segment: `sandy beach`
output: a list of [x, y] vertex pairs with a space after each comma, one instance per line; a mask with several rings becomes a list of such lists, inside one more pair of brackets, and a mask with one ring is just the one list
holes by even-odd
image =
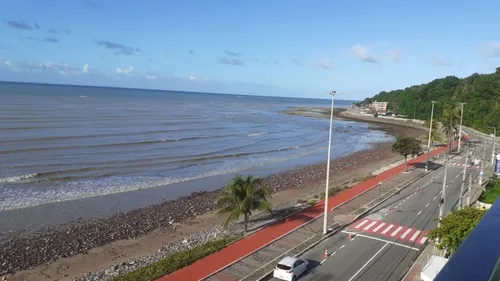
[[[199, 192], [178, 199], [144, 207], [130, 211], [113, 214], [104, 218], [74, 221], [66, 224], [43, 228], [35, 233], [12, 232], [6, 235], [0, 242], [3, 250], [0, 254], [0, 273], [16, 273], [11, 280], [73, 280], [90, 271], [106, 269], [156, 252], [167, 244], [174, 248], [181, 241], [189, 237], [196, 240], [203, 236], [211, 236], [206, 231], [212, 231], [220, 225], [222, 218], [215, 216], [213, 203], [219, 190]], [[309, 198], [320, 192], [324, 187], [324, 180], [326, 172], [326, 163], [306, 166], [275, 174], [264, 179], [265, 184], [270, 187], [273, 193], [272, 203], [277, 212], [274, 218], [266, 218], [267, 222], [278, 219], [297, 208], [297, 199]], [[370, 149], [357, 152], [332, 160], [331, 172], [332, 186], [351, 184], [382, 166], [401, 160], [400, 156], [391, 152], [389, 143], [376, 144]], [[376, 123], [372, 128], [396, 135], [417, 136], [423, 134], [423, 130], [398, 125]], [[322, 113], [302, 114], [295, 112], [294, 114], [323, 118], [329, 114]], [[88, 275], [85, 280], [100, 280]], [[236, 226], [232, 231], [242, 230]], [[258, 228], [258, 219], [254, 221]], [[193, 235], [202, 232], [202, 236]]]

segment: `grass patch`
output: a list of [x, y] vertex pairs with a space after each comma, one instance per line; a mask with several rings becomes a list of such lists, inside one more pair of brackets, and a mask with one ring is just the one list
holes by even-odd
[[371, 173], [368, 174], [364, 175], [359, 177], [352, 180], [352, 182], [363, 182], [376, 176]]
[[309, 199], [307, 202], [307, 204], [311, 206], [316, 204], [318, 201], [317, 199]]
[[500, 180], [497, 176], [493, 176], [489, 181], [487, 185], [486, 186], [485, 190], [481, 195], [478, 200], [481, 202], [489, 204], [493, 204], [495, 201], [500, 195]]
[[115, 277], [110, 280], [113, 281], [151, 281], [189, 265], [200, 259], [218, 251], [235, 241], [241, 239], [242, 235], [235, 235], [215, 240], [191, 249], [174, 253], [163, 259], [146, 267], [140, 268], [125, 274], [125, 275]]

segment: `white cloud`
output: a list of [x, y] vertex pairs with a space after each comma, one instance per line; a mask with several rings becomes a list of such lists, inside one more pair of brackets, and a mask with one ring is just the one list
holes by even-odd
[[437, 65], [440, 66], [448, 66], [452, 65], [452, 63], [451, 61], [441, 57], [437, 55], [436, 55], [432, 57], [432, 62]]
[[129, 75], [133, 73], [134, 72], [134, 68], [131, 66], [129, 66], [129, 68], [123, 69], [121, 68], [117, 68], [116, 71], [119, 75], [120, 74]]
[[350, 51], [356, 58], [364, 62], [371, 63], [376, 63], [378, 62], [376, 58], [371, 54], [368, 48], [362, 45], [358, 44], [358, 45], [353, 46]]
[[490, 42], [481, 46], [481, 52], [484, 56], [491, 57], [500, 57], [500, 42]]
[[13, 66], [12, 65], [12, 61], [5, 61], [4, 64], [9, 67]]
[[192, 80], [197, 80], [197, 77], [195, 75], [191, 74], [188, 76], [188, 77], [189, 80], [194, 81]]
[[146, 78], [149, 80], [156, 80], [157, 79], [157, 75], [152, 74], [150, 75], [146, 75]]
[[81, 72], [84, 73], [88, 73], [88, 64], [85, 64], [82, 68]]
[[387, 55], [391, 61], [396, 62], [400, 60], [401, 56], [401, 49], [392, 49], [394, 50], [389, 50], [387, 51]]
[[324, 69], [329, 69], [333, 68], [333, 62], [331, 58], [327, 57], [324, 58], [317, 61], [317, 67]]

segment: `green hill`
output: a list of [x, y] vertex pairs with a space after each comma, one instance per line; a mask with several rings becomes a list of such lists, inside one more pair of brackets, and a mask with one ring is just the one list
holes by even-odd
[[411, 118], [415, 115], [416, 119], [426, 120], [430, 118], [432, 100], [436, 101], [434, 112], [435, 119], [442, 120], [444, 106], [457, 105], [461, 102], [465, 102], [463, 124], [484, 132], [489, 132], [488, 128], [493, 126], [500, 127], [500, 67], [497, 67], [495, 73], [489, 74], [479, 74], [475, 73], [468, 77], [461, 79], [454, 76], [449, 76], [441, 79], [437, 79], [426, 84], [418, 85], [409, 87], [403, 90], [396, 90], [387, 92], [383, 91], [371, 98], [366, 99], [360, 104], [367, 104], [373, 101], [385, 101], [389, 102], [389, 109], [398, 114], [402, 114]]

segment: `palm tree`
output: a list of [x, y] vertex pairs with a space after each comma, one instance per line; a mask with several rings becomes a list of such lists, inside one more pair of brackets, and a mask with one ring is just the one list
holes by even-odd
[[264, 210], [272, 214], [271, 205], [267, 200], [272, 197], [269, 189], [263, 185], [261, 180], [250, 175], [245, 177], [238, 175], [222, 190], [220, 195], [217, 199], [215, 204], [219, 214], [229, 214], [224, 226], [227, 227], [229, 222], [238, 220], [242, 216], [244, 217], [245, 231], [246, 233], [248, 230], [248, 220], [253, 210]]
[[459, 115], [458, 108], [458, 107], [451, 105], [453, 106], [449, 106], [443, 110], [443, 116], [442, 123], [444, 132], [449, 142], [449, 149], [451, 152], [452, 144], [455, 135], [458, 130]]

